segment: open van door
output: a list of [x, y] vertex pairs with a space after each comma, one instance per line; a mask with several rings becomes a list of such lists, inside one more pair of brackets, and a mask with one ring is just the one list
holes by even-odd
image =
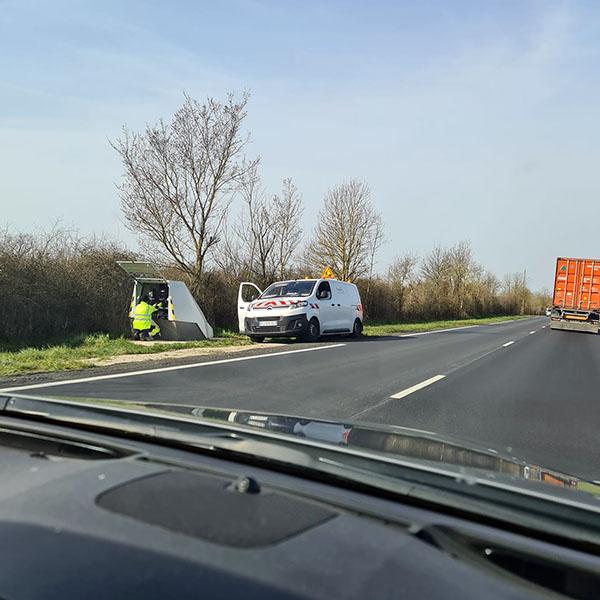
[[248, 305], [259, 296], [262, 292], [254, 283], [248, 282], [242, 282], [239, 287], [238, 296], [238, 324], [240, 333], [245, 333], [244, 322]]
[[117, 261], [118, 265], [135, 280], [143, 282], [156, 282], [167, 283], [166, 279], [160, 272], [154, 264], [146, 262], [136, 261]]

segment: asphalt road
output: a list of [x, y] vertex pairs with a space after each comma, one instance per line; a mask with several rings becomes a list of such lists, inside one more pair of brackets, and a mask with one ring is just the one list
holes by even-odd
[[331, 339], [316, 345], [290, 345], [271, 353], [257, 348], [252, 354], [146, 371], [89, 378], [85, 381], [55, 382], [52, 386], [23, 389], [23, 393], [51, 396], [103, 398], [235, 408], [331, 419], [395, 424], [465, 439], [521, 459], [592, 480], [600, 480], [600, 336], [572, 332], [550, 331], [546, 318], [531, 319], [430, 333], [357, 340]]

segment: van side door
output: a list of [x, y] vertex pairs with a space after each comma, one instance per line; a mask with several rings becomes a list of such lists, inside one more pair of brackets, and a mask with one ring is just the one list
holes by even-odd
[[352, 300], [348, 288], [348, 284], [335, 281], [337, 282], [333, 282], [333, 291], [337, 314], [336, 318], [337, 320], [337, 329], [344, 332], [351, 331], [352, 329], [354, 318], [354, 310], [351, 304]]
[[257, 298], [262, 292], [254, 283], [248, 282], [242, 282], [239, 287], [238, 294], [238, 325], [240, 333], [245, 333], [244, 321], [247, 314], [247, 309], [250, 303]]
[[337, 326], [336, 321], [338, 313], [337, 312], [330, 283], [328, 280], [324, 280], [317, 283], [316, 298], [319, 308], [320, 329], [322, 333], [326, 333], [329, 331], [335, 330]]

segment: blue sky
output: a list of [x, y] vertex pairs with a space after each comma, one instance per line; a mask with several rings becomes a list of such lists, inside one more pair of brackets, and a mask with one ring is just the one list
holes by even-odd
[[557, 255], [599, 256], [596, 212], [600, 197], [600, 4], [589, 2], [447, 2], [328, 2], [324, 1], [140, 2], [0, 1], [0, 220], [19, 230], [46, 226], [58, 219], [85, 232], [104, 233], [132, 243], [120, 219], [116, 187], [121, 167], [107, 140], [117, 136], [123, 123], [135, 129], [162, 116], [168, 118], [182, 101], [183, 90], [200, 99], [249, 88], [252, 95], [247, 123], [253, 141], [248, 153], [261, 155], [264, 184], [274, 193], [283, 177], [292, 177], [303, 193], [307, 207], [305, 226], [309, 229], [328, 187], [352, 176], [370, 183], [374, 202], [386, 219], [388, 241], [379, 259], [381, 271], [394, 255], [410, 251], [423, 254], [435, 244], [470, 239], [479, 260], [499, 275], [526, 268], [533, 287], [551, 286], [553, 262]]

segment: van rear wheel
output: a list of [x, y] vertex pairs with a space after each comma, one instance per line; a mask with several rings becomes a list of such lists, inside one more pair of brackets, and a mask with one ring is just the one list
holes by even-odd
[[352, 332], [351, 336], [354, 338], [359, 338], [362, 334], [363, 329], [363, 325], [361, 320], [357, 318], [354, 323]]
[[309, 321], [305, 334], [302, 337], [302, 341], [307, 342], [314, 342], [318, 341], [320, 333], [320, 327], [317, 319], [313, 318]]

